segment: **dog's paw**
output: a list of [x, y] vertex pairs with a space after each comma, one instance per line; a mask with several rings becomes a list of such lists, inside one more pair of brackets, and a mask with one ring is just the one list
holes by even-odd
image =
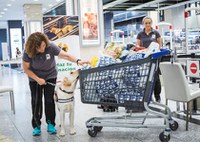
[[76, 133], [75, 129], [70, 129], [70, 135], [72, 135], [76, 134]]
[[60, 131], [59, 136], [65, 136], [65, 131]]

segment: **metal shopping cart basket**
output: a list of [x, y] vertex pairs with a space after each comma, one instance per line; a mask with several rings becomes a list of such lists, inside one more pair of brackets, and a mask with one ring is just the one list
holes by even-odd
[[[170, 141], [170, 131], [178, 129], [178, 123], [172, 119], [170, 109], [165, 105], [155, 102], [153, 103], [163, 108], [164, 108], [165, 112], [160, 112], [152, 109], [148, 106], [152, 103], [151, 98], [153, 90], [155, 79], [156, 73], [159, 66], [159, 62], [161, 57], [170, 53], [169, 50], [163, 50], [162, 51], [154, 54], [145, 59], [130, 61], [131, 62], [121, 63], [115, 64], [103, 67], [89, 69], [80, 71], [80, 80], [81, 100], [83, 103], [92, 104], [99, 104], [113, 106], [130, 108], [134, 112], [143, 112], [136, 116], [130, 115], [117, 116], [101, 117], [94, 117], [90, 119], [86, 122], [86, 126], [88, 129], [88, 134], [92, 137], [96, 137], [97, 133], [101, 131], [103, 127], [116, 127], [139, 128], [164, 128], [164, 132], [160, 133], [159, 137], [161, 141]], [[165, 124], [157, 126], [144, 123], [147, 118], [162, 118], [165, 120]], [[139, 123], [137, 119], [141, 119]], [[101, 101], [105, 99], [107, 101]]]

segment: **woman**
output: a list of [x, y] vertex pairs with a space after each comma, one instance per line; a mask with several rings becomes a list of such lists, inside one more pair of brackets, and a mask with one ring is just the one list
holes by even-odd
[[[161, 41], [161, 37], [159, 33], [157, 32], [159, 31], [154, 30], [152, 27], [152, 22], [153, 22], [151, 18], [149, 17], [144, 17], [142, 21], [142, 22], [144, 26], [144, 27], [143, 31], [139, 32], [137, 36], [137, 46], [142, 47], [140, 46], [147, 48], [148, 48], [152, 41], [153, 42], [157, 42], [159, 45], [160, 48], [162, 45]], [[161, 82], [160, 84], [159, 73], [158, 71], [156, 78], [155, 86], [154, 91], [154, 96], [157, 102], [160, 102]]]
[[77, 63], [77, 65], [82, 65], [86, 63], [88, 64], [90, 62], [86, 61], [82, 61], [71, 55], [62, 50], [54, 44], [50, 43], [46, 35], [42, 33], [38, 32], [31, 34], [28, 38], [25, 44], [25, 50], [23, 56], [23, 63], [22, 61], [24, 72], [28, 75], [29, 79], [29, 83], [31, 94], [32, 113], [32, 117], [33, 135], [36, 136], [41, 134], [41, 130], [40, 128], [41, 124], [42, 112], [42, 94], [44, 91], [44, 103], [45, 109], [46, 121], [48, 125], [47, 127], [47, 131], [52, 134], [56, 134], [55, 123], [55, 105], [53, 97], [54, 93], [55, 86], [51, 85], [52, 82], [52, 84], [56, 84], [57, 71], [56, 68], [55, 56], [57, 56], [61, 58], [63, 58], [72, 62]]
[[21, 57], [21, 52], [17, 46], [16, 48], [16, 59], [20, 57]]

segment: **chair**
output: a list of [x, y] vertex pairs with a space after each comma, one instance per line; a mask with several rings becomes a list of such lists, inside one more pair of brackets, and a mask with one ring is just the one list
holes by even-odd
[[11, 109], [13, 112], [13, 114], [15, 114], [15, 110], [14, 97], [13, 88], [9, 86], [0, 86], [0, 93], [4, 93], [9, 92], [10, 96], [11, 108]]
[[164, 87], [165, 89], [166, 105], [168, 104], [168, 100], [171, 100], [184, 103], [184, 104], [187, 103], [186, 116], [186, 130], [188, 130], [189, 112], [190, 114], [190, 119], [191, 117], [191, 107], [188, 106], [192, 105], [192, 102], [193, 100], [198, 98], [199, 96], [200, 98], [200, 88], [199, 90], [194, 92], [190, 92], [190, 88], [189, 87], [188, 82], [183, 69], [180, 63], [176, 63], [165, 62], [161, 63], [160, 64], [160, 68], [163, 80]]

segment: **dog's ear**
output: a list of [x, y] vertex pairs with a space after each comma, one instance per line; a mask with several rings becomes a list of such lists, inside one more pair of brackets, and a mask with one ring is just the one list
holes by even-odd
[[71, 82], [70, 81], [66, 76], [63, 81], [63, 84], [66, 86], [71, 86]]

